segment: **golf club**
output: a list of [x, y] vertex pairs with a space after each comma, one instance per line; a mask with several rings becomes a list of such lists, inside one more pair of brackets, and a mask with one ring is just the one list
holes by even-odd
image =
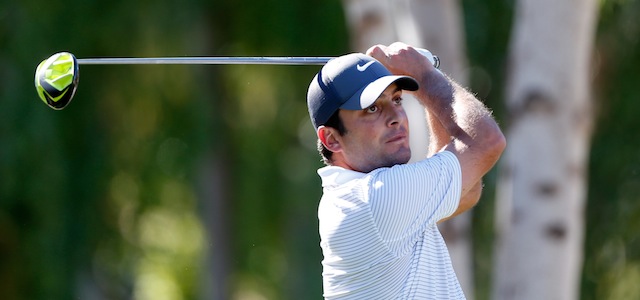
[[[38, 95], [43, 102], [55, 110], [60, 110], [66, 107], [72, 99], [76, 91], [79, 79], [79, 65], [133, 65], [154, 64], [175, 65], [179, 64], [200, 65], [224, 65], [243, 64], [266, 65], [322, 65], [335, 57], [171, 57], [127, 58], [84, 58], [78, 59], [72, 54], [68, 52], [61, 52], [53, 55], [40, 63], [36, 69], [35, 78], [35, 84]], [[415, 48], [422, 54], [428, 58], [435, 68], [439, 68], [440, 62], [438, 58], [425, 49]]]

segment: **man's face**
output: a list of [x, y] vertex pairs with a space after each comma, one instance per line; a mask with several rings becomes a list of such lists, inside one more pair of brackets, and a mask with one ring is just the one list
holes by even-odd
[[340, 110], [339, 114], [347, 132], [340, 137], [342, 150], [345, 161], [352, 169], [362, 172], [369, 172], [377, 168], [407, 163], [411, 155], [409, 144], [409, 135], [408, 120], [402, 105], [402, 92], [395, 83], [388, 87], [373, 105], [363, 110]]

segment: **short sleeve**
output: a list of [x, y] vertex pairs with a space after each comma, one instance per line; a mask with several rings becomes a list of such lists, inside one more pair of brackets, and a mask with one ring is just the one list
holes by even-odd
[[368, 185], [368, 195], [374, 221], [378, 228], [380, 236], [396, 254], [406, 253], [423, 232], [430, 226], [435, 226], [438, 221], [447, 217], [454, 213], [459, 204], [461, 193], [461, 168], [457, 158], [452, 152], [444, 151], [429, 158], [415, 163], [399, 165], [389, 168], [380, 169], [371, 173], [370, 181]]

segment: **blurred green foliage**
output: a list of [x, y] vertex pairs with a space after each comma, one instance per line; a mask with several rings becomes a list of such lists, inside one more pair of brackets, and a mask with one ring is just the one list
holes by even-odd
[[640, 1], [623, 1], [608, 1], [603, 4], [598, 35], [596, 62], [598, 72], [595, 77], [596, 87], [595, 91], [597, 124], [591, 150], [589, 188], [589, 204], [586, 214], [588, 223], [585, 246], [585, 263], [583, 275], [583, 294], [585, 299], [640, 299], [640, 212], [640, 139], [640, 120], [635, 113], [640, 109], [640, 94], [638, 90], [638, 74], [640, 70], [640, 25], [637, 21], [640, 10]]
[[[208, 275], [206, 253], [216, 253], [218, 248], [228, 248], [229, 273], [221, 287], [232, 297], [259, 294], [274, 298], [321, 293], [320, 260], [315, 212], [320, 190], [314, 170], [320, 165], [306, 111], [306, 86], [319, 67], [251, 66], [81, 66], [79, 87], [74, 101], [64, 111], [53, 111], [40, 103], [31, 86], [35, 65], [56, 51], [70, 51], [78, 57], [125, 56], [256, 56], [337, 55], [349, 50], [339, 2], [223, 1], [108, 2], [69, 1], [64, 4], [42, 1], [7, 2], [0, 13], [2, 104], [0, 115], [0, 257], [0, 287], [3, 299], [62, 299], [104, 297], [110, 299], [194, 299], [205, 295]], [[205, 201], [223, 202], [228, 211], [224, 230], [230, 238], [221, 245], [211, 245], [206, 226]], [[200, 177], [209, 160], [227, 179], [225, 199], [200, 197], [210, 183]]]
[[[340, 1], [199, 1], [67, 1], [63, 4], [39, 0], [5, 2], [0, 9], [0, 230], [0, 289], [3, 299], [195, 299], [213, 295], [238, 299], [254, 297], [273, 299], [321, 298], [321, 282], [316, 210], [321, 191], [315, 169], [321, 166], [306, 109], [306, 88], [318, 66], [82, 66], [76, 99], [63, 111], [52, 111], [38, 100], [32, 82], [36, 65], [56, 51], [70, 51], [78, 57], [131, 56], [330, 56], [350, 52], [344, 17]], [[640, 156], [635, 109], [640, 109], [635, 76], [640, 65], [639, 0], [602, 1], [593, 79], [597, 124], [591, 153], [582, 299], [631, 299], [640, 296], [637, 286], [640, 275], [640, 205], [638, 199]], [[471, 64], [471, 86], [501, 119], [508, 39], [514, 6], [513, 1], [491, 0], [483, 2], [464, 0], [466, 36]], [[490, 298], [493, 216], [493, 173], [489, 174], [484, 199], [476, 208], [473, 229], [478, 299]], [[227, 265], [222, 279], [208, 268], [210, 256], [223, 255]], [[211, 216], [222, 216], [222, 237], [212, 235]], [[205, 190], [222, 185], [224, 192], [213, 196]], [[210, 168], [223, 179], [217, 181], [204, 175]], [[210, 202], [225, 210], [212, 215]], [[210, 285], [223, 291], [208, 291]]]

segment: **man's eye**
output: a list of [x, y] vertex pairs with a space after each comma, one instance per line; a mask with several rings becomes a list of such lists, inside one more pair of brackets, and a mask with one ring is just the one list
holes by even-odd
[[374, 105], [372, 106], [371, 106], [367, 108], [366, 107], [366, 112], [370, 113], [374, 113], [378, 111], [378, 107]]
[[396, 104], [401, 104], [403, 100], [401, 97], [399, 97], [397, 98], [392, 101]]

